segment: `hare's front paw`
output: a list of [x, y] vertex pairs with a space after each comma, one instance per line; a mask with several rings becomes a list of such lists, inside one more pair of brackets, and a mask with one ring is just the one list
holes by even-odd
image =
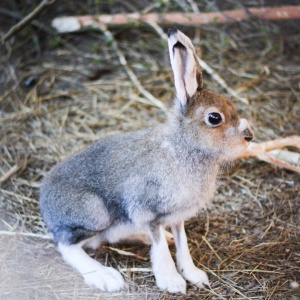
[[180, 274], [176, 271], [175, 271], [171, 273], [166, 273], [162, 272], [158, 274], [155, 274], [156, 282], [157, 286], [162, 290], [166, 290], [171, 293], [177, 293], [179, 292], [183, 294], [186, 294], [186, 282]]
[[122, 290], [125, 288], [125, 283], [123, 278], [121, 274], [116, 270], [110, 267], [103, 267], [93, 272], [87, 273], [83, 275], [86, 284], [91, 286], [95, 286], [95, 287], [104, 291], [110, 292], [114, 292]]
[[194, 284], [200, 288], [210, 288], [210, 286], [207, 274], [203, 271], [200, 269], [199, 269], [193, 265], [194, 266], [188, 266], [190, 267], [180, 269], [180, 271], [183, 277], [187, 280]]

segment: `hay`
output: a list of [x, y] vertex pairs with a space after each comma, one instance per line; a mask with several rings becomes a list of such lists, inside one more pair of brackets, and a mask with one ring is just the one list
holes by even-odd
[[[149, 247], [114, 245], [113, 248], [136, 254], [136, 256], [125, 256], [106, 247], [91, 254], [104, 263], [119, 268], [129, 283], [128, 290], [122, 293], [109, 295], [84, 286], [79, 275], [64, 264], [50, 242], [37, 236], [45, 236], [47, 232], [38, 209], [39, 184], [42, 177], [54, 164], [70, 154], [98, 139], [111, 134], [155, 125], [165, 120], [164, 112], [144, 98], [120, 64], [118, 55], [102, 33], [88, 32], [58, 36], [46, 25], [63, 10], [66, 14], [91, 13], [96, 9], [92, 3], [81, 5], [63, 1], [52, 6], [8, 44], [1, 55], [0, 136], [0, 176], [1, 180], [0, 191], [0, 230], [7, 232], [18, 231], [26, 235], [8, 236], [1, 234], [1, 274], [0, 297], [4, 299], [32, 299], [34, 295], [40, 299], [107, 299], [112, 298], [133, 299], [293, 299], [297, 293], [289, 286], [292, 281], [300, 282], [299, 233], [300, 215], [299, 174], [276, 168], [254, 159], [239, 160], [226, 167], [220, 177], [214, 202], [208, 211], [187, 222], [186, 226], [190, 249], [196, 264], [208, 272], [213, 291], [199, 290], [194, 285], [188, 285], [188, 295], [172, 295], [158, 290], [149, 271], [150, 263], [136, 257], [149, 257]], [[181, 28], [195, 40], [197, 53], [235, 90], [250, 101], [250, 105], [237, 101], [237, 109], [251, 121], [258, 142], [299, 134], [300, 113], [299, 88], [299, 59], [296, 53], [300, 41], [298, 21], [275, 23], [256, 20], [230, 25], [207, 25], [195, 29]], [[148, 27], [117, 28], [112, 31], [120, 49], [144, 89], [167, 106], [174, 93], [167, 51], [156, 31]], [[108, 13], [145, 9], [144, 2], [102, 3], [101, 11]], [[16, 21], [5, 10], [1, 10], [1, 31], [6, 32]], [[28, 13], [25, 2], [17, 4], [12, 0], [10, 10], [18, 21], [19, 10]], [[208, 74], [204, 73], [206, 87], [226, 94]], [[180, 0], [159, 9], [169, 11], [187, 9]], [[149, 6], [150, 11], [156, 5], [154, 0]], [[206, 7], [197, 2], [200, 11]], [[223, 8], [231, 9], [229, 2]], [[207, 2], [207, 8], [215, 2]]]

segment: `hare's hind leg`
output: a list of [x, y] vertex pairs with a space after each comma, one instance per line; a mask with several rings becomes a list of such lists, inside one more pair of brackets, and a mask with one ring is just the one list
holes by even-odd
[[80, 272], [84, 278], [86, 284], [93, 286], [100, 289], [104, 291], [112, 292], [121, 290], [125, 288], [125, 283], [123, 278], [119, 272], [113, 268], [109, 267], [105, 267], [95, 260], [90, 257], [82, 248], [84, 240], [77, 244], [69, 245], [61, 243], [58, 244], [58, 248], [62, 255], [64, 260], [74, 268]]
[[188, 248], [187, 239], [184, 227], [184, 221], [178, 224], [171, 227], [175, 242], [176, 248], [177, 269], [182, 275], [185, 279], [191, 282], [197, 286], [201, 288], [209, 288], [210, 286], [208, 278], [205, 272], [197, 268], [194, 264]]

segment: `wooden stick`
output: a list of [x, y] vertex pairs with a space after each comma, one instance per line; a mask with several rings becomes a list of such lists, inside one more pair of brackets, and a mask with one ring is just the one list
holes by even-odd
[[300, 149], [300, 136], [289, 136], [291, 137], [282, 138], [269, 141], [257, 144], [252, 142], [246, 150], [239, 154], [236, 158], [242, 158], [254, 156], [263, 155], [267, 152], [276, 149], [280, 149], [288, 146], [295, 147], [299, 149]]
[[99, 23], [103, 25], [112, 26], [128, 25], [138, 23], [143, 23], [172, 24], [178, 24], [192, 26], [197, 26], [201, 24], [216, 23], [231, 23], [243, 20], [249, 18], [249, 14], [254, 17], [261, 19], [274, 20], [296, 19], [300, 18], [300, 5], [296, 6], [263, 7], [259, 8], [250, 8], [247, 10], [228, 10], [221, 12], [190, 13], [178, 12], [164, 13], [166, 14], [152, 13], [145, 14], [137, 13], [118, 14], [110, 15], [97, 15], [93, 16], [89, 15], [73, 17], [61, 17], [53, 19], [52, 26], [54, 27], [60, 32], [70, 32], [82, 29], [88, 23], [92, 28], [95, 24]]
[[247, 149], [235, 157], [238, 158], [256, 157], [259, 159], [279, 167], [288, 169], [292, 171], [300, 173], [300, 165], [299, 167], [300, 159], [300, 154], [291, 151], [281, 150], [277, 150], [288, 146], [300, 149], [300, 136], [289, 136], [291, 137], [282, 138], [261, 143], [251, 143]]
[[257, 157], [261, 160], [269, 163], [279, 167], [282, 168], [288, 169], [295, 172], [300, 173], [300, 167], [296, 166], [286, 162], [281, 159], [279, 159], [273, 156], [268, 153], [267, 153], [263, 155], [258, 155]]
[[42, 11], [47, 5], [51, 4], [56, 0], [43, 0], [36, 8], [19, 22], [15, 25], [2, 37], [2, 41], [3, 43], [10, 39], [10, 38], [18, 32], [35, 18], [38, 14], [42, 12]]

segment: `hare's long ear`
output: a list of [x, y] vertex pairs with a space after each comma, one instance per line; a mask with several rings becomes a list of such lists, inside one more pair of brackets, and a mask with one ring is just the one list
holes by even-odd
[[202, 88], [203, 85], [202, 80], [202, 75], [200, 67], [197, 61], [194, 48], [189, 38], [181, 32], [175, 28], [173, 28], [168, 30], [168, 43], [170, 59], [174, 75], [175, 89], [176, 89], [177, 97], [183, 107], [185, 107], [187, 103], [188, 98], [192, 97], [198, 88]]

